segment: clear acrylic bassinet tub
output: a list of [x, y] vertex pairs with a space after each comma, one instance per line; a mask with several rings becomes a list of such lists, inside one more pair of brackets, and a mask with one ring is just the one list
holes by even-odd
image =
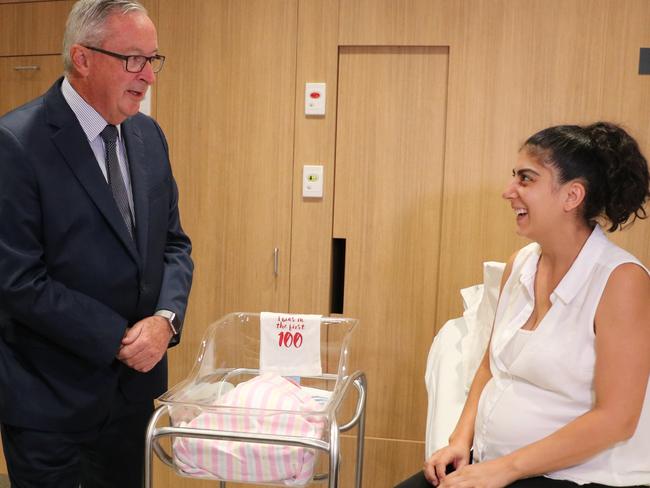
[[[279, 486], [304, 486], [313, 481], [326, 481], [331, 488], [338, 486], [339, 453], [339, 434], [357, 425], [356, 486], [361, 487], [366, 389], [365, 375], [361, 371], [348, 372], [348, 345], [358, 320], [339, 317], [320, 317], [320, 374], [301, 376], [260, 370], [260, 313], [232, 313], [209, 326], [200, 345], [196, 362], [188, 377], [157, 399], [159, 405], [150, 422], [146, 438], [145, 488], [152, 488], [151, 469], [154, 453], [180, 476], [217, 480], [223, 488], [228, 481]], [[340, 405], [353, 389], [357, 390], [355, 411], [349, 421], [342, 423], [340, 417]], [[290, 347], [301, 340], [300, 335], [280, 333], [277, 340]], [[319, 451], [328, 454], [329, 459], [324, 473], [315, 473]], [[170, 438], [168, 451], [159, 443], [162, 438]], [[162, 417], [168, 417], [167, 426], [157, 427]]]

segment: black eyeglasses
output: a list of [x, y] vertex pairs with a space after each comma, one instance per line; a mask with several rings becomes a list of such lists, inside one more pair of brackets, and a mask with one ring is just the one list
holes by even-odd
[[149, 56], [149, 57], [141, 55], [125, 55], [89, 46], [82, 46], [88, 49], [126, 61], [125, 66], [126, 71], [132, 73], [140, 73], [143, 69], [148, 61], [151, 65], [154, 73], [158, 73], [162, 68], [165, 60], [165, 56], [159, 55]]

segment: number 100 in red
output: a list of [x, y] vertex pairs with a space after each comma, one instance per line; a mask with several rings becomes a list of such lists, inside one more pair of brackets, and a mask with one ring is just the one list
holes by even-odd
[[279, 339], [279, 344], [278, 342], [279, 347], [284, 347], [288, 348], [292, 347], [296, 348], [300, 348], [302, 344], [303, 340], [302, 335], [298, 332], [293, 333], [284, 331], [278, 333]]

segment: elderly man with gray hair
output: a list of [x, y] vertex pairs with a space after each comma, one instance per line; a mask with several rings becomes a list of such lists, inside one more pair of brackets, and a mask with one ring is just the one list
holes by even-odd
[[167, 388], [166, 350], [179, 342], [192, 280], [191, 242], [180, 225], [177, 187], [172, 174], [165, 137], [155, 121], [139, 112], [140, 105], [165, 60], [158, 52], [156, 29], [141, 4], [125, 0], [80, 0], [74, 5], [67, 22], [64, 43], [64, 78], [59, 79], [44, 95], [0, 118], [0, 355], [0, 421], [3, 447], [13, 488], [113, 487], [130, 488], [141, 487], [145, 431], [155, 397]]

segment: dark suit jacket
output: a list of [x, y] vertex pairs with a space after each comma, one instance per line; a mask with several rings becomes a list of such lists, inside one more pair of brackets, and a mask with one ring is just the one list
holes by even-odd
[[45, 95], [0, 118], [0, 422], [42, 430], [75, 431], [89, 428], [103, 422], [118, 388], [131, 400], [151, 399], [166, 390], [166, 357], [148, 374], [137, 373], [115, 359], [125, 328], [160, 309], [169, 309], [184, 317], [192, 276], [191, 245], [179, 222], [177, 189], [171, 171], [165, 137], [154, 120], [140, 113], [123, 122], [122, 127], [130, 168], [136, 220], [136, 244], [131, 239], [79, 122], [61, 94], [61, 78]]

